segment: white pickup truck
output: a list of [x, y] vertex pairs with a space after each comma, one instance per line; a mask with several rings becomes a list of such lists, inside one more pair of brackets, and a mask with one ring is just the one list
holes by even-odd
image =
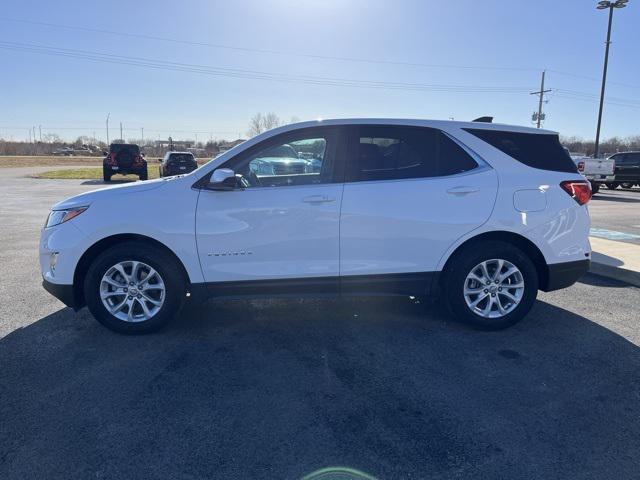
[[602, 184], [612, 182], [614, 181], [615, 160], [610, 158], [606, 159], [597, 158], [593, 158], [583, 155], [575, 154], [571, 153], [570, 155], [577, 167], [579, 172], [590, 181], [592, 189], [592, 194], [596, 194]]

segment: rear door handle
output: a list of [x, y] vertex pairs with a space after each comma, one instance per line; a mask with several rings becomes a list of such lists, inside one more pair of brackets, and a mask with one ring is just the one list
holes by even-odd
[[480, 191], [478, 187], [468, 186], [457, 186], [459, 187], [454, 187], [446, 191], [449, 194], [461, 196]]
[[332, 202], [336, 199], [332, 198], [331, 198], [326, 195], [310, 195], [312, 196], [307, 196], [302, 199], [302, 202], [315, 204], [316, 203], [325, 203]]

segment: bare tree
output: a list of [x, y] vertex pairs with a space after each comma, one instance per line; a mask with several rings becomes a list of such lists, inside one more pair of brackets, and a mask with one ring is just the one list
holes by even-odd
[[249, 128], [247, 132], [248, 136], [251, 137], [255, 136], [263, 132], [282, 125], [282, 122], [278, 116], [272, 112], [264, 114], [260, 113], [255, 114], [251, 119], [249, 123]]
[[269, 112], [263, 117], [264, 121], [264, 131], [269, 130], [277, 127], [281, 125], [281, 121], [279, 117], [274, 113], [273, 112]]
[[261, 113], [256, 113], [251, 119], [249, 123], [249, 129], [247, 133], [249, 137], [253, 137], [263, 132], [263, 117]]

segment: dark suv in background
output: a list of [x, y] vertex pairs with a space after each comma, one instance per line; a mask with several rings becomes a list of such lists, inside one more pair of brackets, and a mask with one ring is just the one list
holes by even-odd
[[144, 156], [140, 151], [139, 145], [134, 144], [111, 144], [108, 152], [103, 160], [103, 181], [109, 182], [113, 174], [133, 174], [138, 176], [140, 180], [148, 180], [148, 175], [147, 162], [145, 161]]
[[614, 182], [606, 183], [607, 187], [614, 189], [619, 186], [629, 189], [636, 185], [640, 185], [640, 151], [631, 151], [627, 152], [620, 152], [613, 155], [609, 158], [615, 160]]
[[196, 169], [197, 169], [197, 162], [194, 156], [191, 152], [177, 152], [167, 152], [164, 157], [165, 158], [159, 160], [161, 163], [159, 169], [159, 173], [160, 177], [164, 177], [188, 173]]

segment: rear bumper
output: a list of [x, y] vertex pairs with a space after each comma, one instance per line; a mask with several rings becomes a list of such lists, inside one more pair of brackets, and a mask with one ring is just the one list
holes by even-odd
[[615, 179], [614, 175], [596, 175], [588, 174], [590, 175], [586, 175], [586, 177], [589, 181], [599, 183], [611, 182]]
[[56, 284], [43, 279], [42, 284], [45, 290], [65, 304], [67, 306], [75, 309], [75, 302], [73, 285], [61, 284]]
[[187, 166], [183, 169], [180, 168], [180, 166], [174, 166], [166, 166], [162, 168], [163, 176], [171, 176], [189, 173], [195, 170], [198, 166]]
[[549, 291], [556, 290], [568, 287], [572, 285], [588, 272], [590, 265], [590, 260], [586, 259], [582, 260], [548, 265], [548, 278], [546, 284], [541, 289], [544, 291]]
[[147, 171], [147, 165], [123, 167], [107, 165], [103, 165], [103, 169], [114, 174], [120, 173], [121, 174], [138, 174]]

